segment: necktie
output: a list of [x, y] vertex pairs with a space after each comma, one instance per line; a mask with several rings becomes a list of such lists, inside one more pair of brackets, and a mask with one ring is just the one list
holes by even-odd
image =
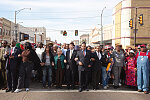
[[83, 51], [83, 55], [85, 56], [85, 51]]
[[13, 49], [12, 47], [11, 51], [11, 55], [12, 55]]
[[70, 50], [70, 60], [72, 56], [72, 50]]

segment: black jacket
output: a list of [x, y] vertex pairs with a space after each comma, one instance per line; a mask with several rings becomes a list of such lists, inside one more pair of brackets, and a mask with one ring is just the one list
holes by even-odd
[[71, 70], [75, 70], [77, 68], [76, 61], [74, 59], [76, 58], [77, 52], [76, 50], [73, 50], [72, 56], [70, 60], [70, 51], [69, 49], [66, 53], [67, 66], [68, 64]]
[[[43, 52], [42, 55], [42, 62], [45, 63], [46, 61], [46, 52]], [[52, 53], [49, 54], [50, 58], [51, 59], [49, 59], [51, 64], [52, 64], [53, 61], [54, 63], [54, 57]], [[51, 65], [51, 66], [52, 66], [53, 65]]]
[[[110, 57], [108, 57], [108, 52], [105, 51], [103, 55], [102, 56], [102, 65], [103, 67], [107, 67], [108, 63], [112, 62], [110, 61]], [[111, 55], [110, 54], [110, 56], [111, 56]]]
[[9, 55], [6, 55], [4, 56], [6, 60], [6, 64], [5, 68], [8, 69], [10, 68], [17, 69], [19, 68], [19, 62], [20, 64], [19, 60], [20, 62], [18, 55], [21, 54], [21, 49], [17, 47], [15, 47], [14, 49], [14, 53], [13, 51], [12, 56], [14, 56], [14, 59], [10, 59], [9, 56], [11, 56], [11, 52], [10, 51]]
[[40, 66], [41, 68], [40, 64], [41, 62], [38, 56], [34, 50], [32, 49], [30, 50], [29, 61], [31, 61], [34, 65], [34, 70], [37, 70]]
[[[77, 52], [76, 58], [78, 58], [77, 64], [79, 65], [78, 68], [79, 71], [89, 71], [92, 69], [87, 66], [90, 65], [91, 65], [92, 67], [93, 63], [91, 60], [92, 56], [93, 58], [91, 51], [87, 50], [86, 49], [86, 54], [84, 57], [82, 50], [81, 50]], [[79, 62], [82, 62], [83, 66], [81, 66], [80, 67]]]
[[101, 54], [101, 59], [99, 59], [96, 52], [94, 52], [93, 54], [93, 58], [96, 60], [93, 62], [93, 70], [101, 70], [102, 63], [103, 55], [102, 57], [102, 52], [100, 52]]

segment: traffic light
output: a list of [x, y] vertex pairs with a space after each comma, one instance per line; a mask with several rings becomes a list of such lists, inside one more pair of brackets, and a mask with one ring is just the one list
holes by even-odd
[[65, 30], [63, 33], [63, 36], [67, 36], [67, 32]]
[[130, 19], [129, 23], [129, 27], [132, 28], [133, 28], [133, 19]]
[[75, 36], [78, 36], [78, 30], [75, 30]]
[[139, 24], [142, 25], [143, 25], [143, 15], [142, 13], [139, 17]]

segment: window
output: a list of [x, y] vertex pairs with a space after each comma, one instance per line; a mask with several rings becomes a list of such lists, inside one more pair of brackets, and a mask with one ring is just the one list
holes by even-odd
[[0, 35], [2, 35], [2, 28], [0, 28]]
[[5, 35], [5, 29], [3, 29], [3, 35]]
[[8, 31], [9, 30], [6, 30], [6, 36]]
[[11, 36], [11, 31], [9, 31], [9, 36]]

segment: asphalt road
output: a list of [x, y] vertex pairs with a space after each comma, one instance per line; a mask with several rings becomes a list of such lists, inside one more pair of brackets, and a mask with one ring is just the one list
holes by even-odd
[[84, 92], [80, 93], [75, 91], [74, 92], [72, 91], [69, 92], [65, 91], [67, 92], [60, 91], [62, 92], [58, 91], [32, 91], [28, 92], [14, 93], [2, 93], [1, 91], [0, 96], [0, 100], [150, 100], [150, 94], [146, 95], [142, 93], [137, 93], [123, 92], [119, 92], [99, 91], [93, 92], [95, 91]]
[[5, 91], [1, 90], [0, 91], [0, 100], [150, 100], [150, 94], [147, 94], [139, 93], [136, 91], [132, 89], [122, 87], [116, 90], [111, 87], [107, 90], [103, 90], [103, 89], [95, 91], [93, 90], [88, 91], [84, 91], [81, 93], [78, 92], [78, 89], [72, 90], [67, 90], [66, 87], [63, 87], [63, 89], [55, 89], [55, 87], [53, 87], [50, 89], [42, 89], [41, 86], [43, 86], [39, 83], [32, 83], [31, 86], [31, 90], [28, 92], [23, 91], [19, 93], [5, 93]]

